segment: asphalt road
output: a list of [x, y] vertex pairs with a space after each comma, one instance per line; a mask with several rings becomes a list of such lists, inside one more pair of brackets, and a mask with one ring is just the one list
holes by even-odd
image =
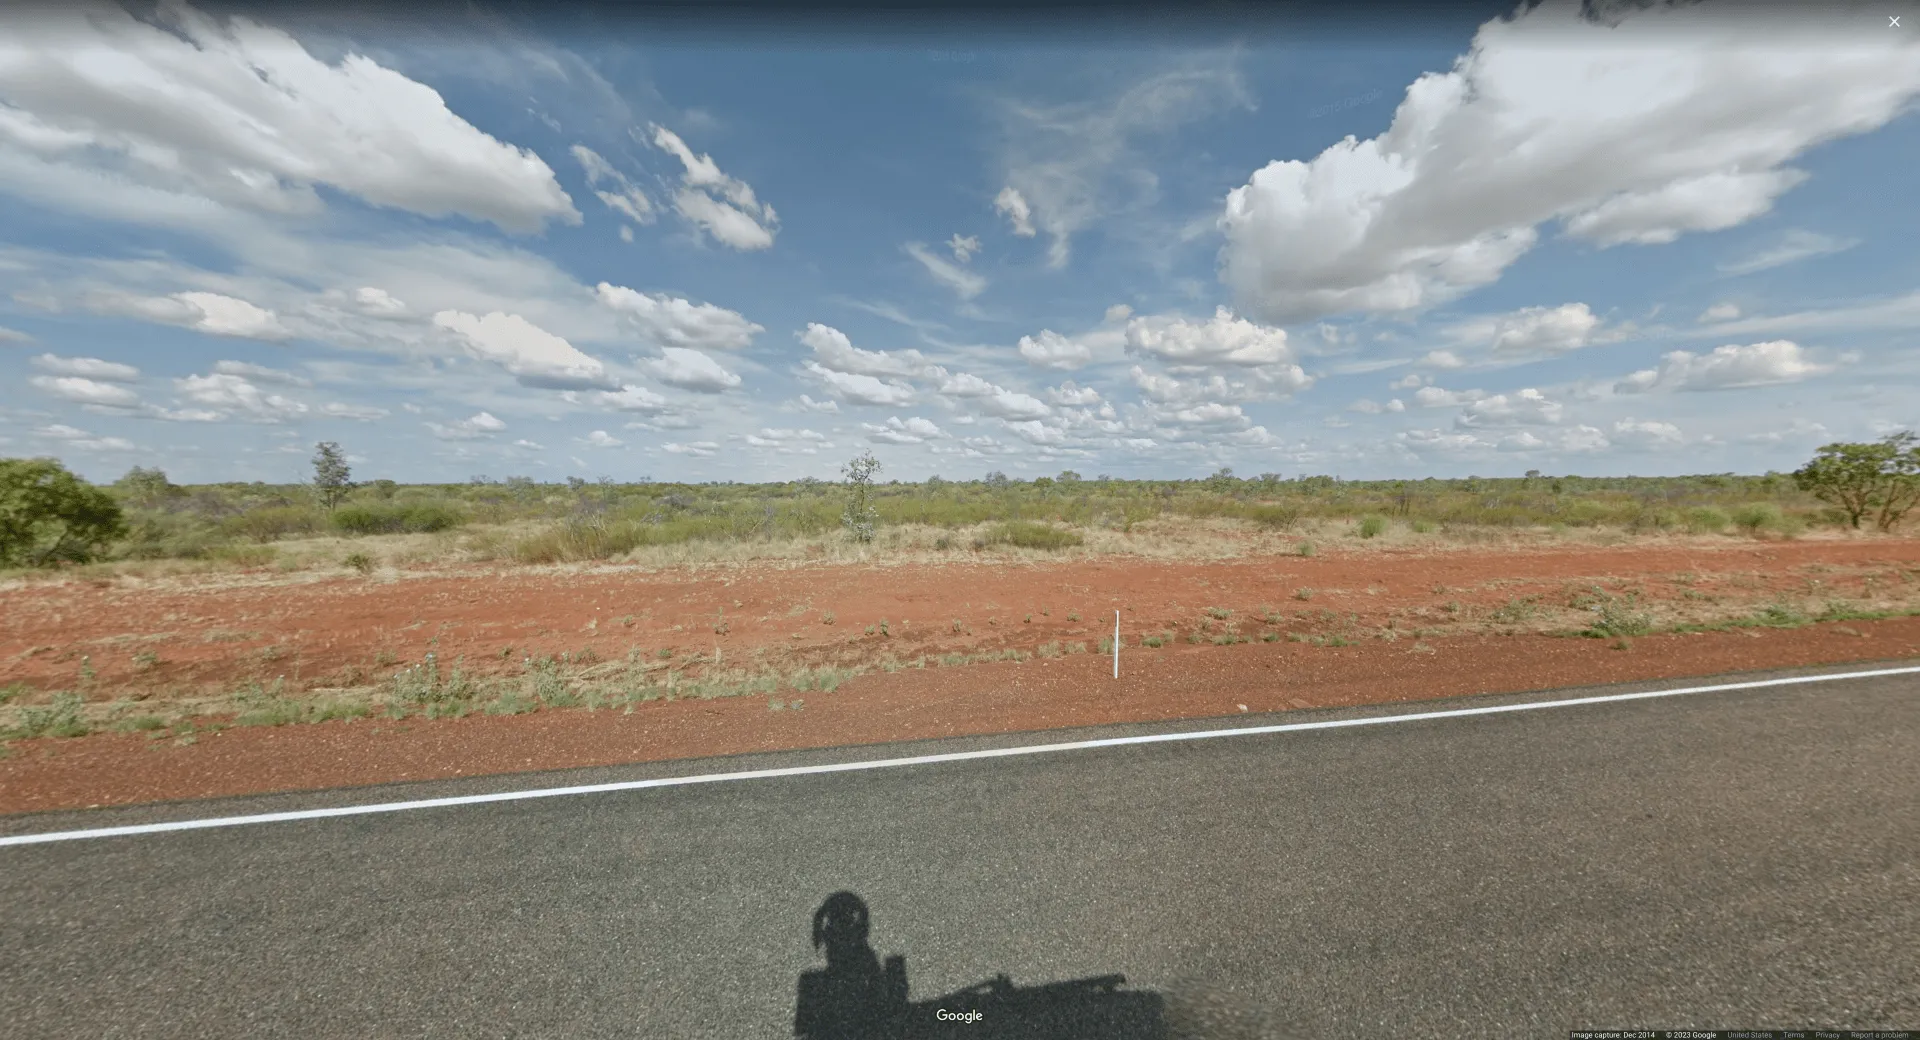
[[[1166, 1037], [1564, 1037], [1571, 1027], [1915, 1026], [1920, 1016], [1920, 678], [1912, 675], [1484, 716], [0, 848], [0, 1034], [24, 1037], [522, 1037], [773, 1038], [791, 1036], [798, 976], [821, 963], [810, 943], [811, 914], [832, 891], [853, 890], [872, 908], [871, 949], [903, 956], [916, 1001], [1005, 973], [1021, 985], [1119, 973], [1157, 999]], [[193, 806], [200, 815], [284, 806], [285, 799]], [[99, 823], [99, 813], [30, 820], [34, 829]], [[1376, 713], [1434, 710], [1451, 702], [1399, 706]]]

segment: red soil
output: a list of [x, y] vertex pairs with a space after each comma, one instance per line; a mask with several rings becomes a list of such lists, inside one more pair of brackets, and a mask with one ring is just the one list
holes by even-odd
[[[471, 571], [379, 581], [147, 586], [130, 581], [10, 589], [0, 621], [0, 681], [69, 687], [85, 654], [103, 687], [190, 687], [284, 674], [302, 688], [361, 680], [385, 671], [375, 656], [488, 662], [589, 648], [611, 660], [636, 647], [709, 653], [718, 646], [727, 660], [866, 659], [1098, 640], [1120, 608], [1129, 642], [1164, 628], [1189, 629], [1206, 607], [1233, 609], [1235, 621], [1273, 606], [1295, 627], [1323, 608], [1372, 628], [1391, 620], [1404, 630], [1444, 621], [1449, 600], [1472, 609], [1535, 594], [1562, 602], [1570, 585], [1634, 586], [1654, 601], [1717, 588], [1749, 595], [1870, 597], [1874, 586], [1913, 580], [1920, 542], [1905, 539], [1846, 542], [1642, 544], [1613, 548], [1363, 553], [1186, 564], [1117, 559], [1043, 565], [760, 568], [701, 573]], [[1126, 650], [1119, 682], [1098, 655], [861, 675], [830, 693], [807, 693], [803, 710], [770, 711], [765, 697], [643, 703], [631, 714], [549, 711], [523, 716], [222, 729], [187, 747], [130, 733], [20, 742], [0, 765], [0, 812], [52, 809], [1094, 724], [1193, 717], [1537, 689], [1920, 654], [1920, 618], [1642, 638], [1619, 650], [1602, 640], [1470, 634], [1329, 648], [1290, 642]], [[133, 657], [145, 649], [161, 659], [143, 672]], [[863, 634], [885, 617], [892, 636]]]

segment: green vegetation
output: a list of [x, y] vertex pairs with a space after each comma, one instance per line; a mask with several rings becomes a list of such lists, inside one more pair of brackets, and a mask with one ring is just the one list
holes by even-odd
[[352, 482], [341, 445], [319, 444], [313, 480], [300, 484], [228, 483], [178, 487], [159, 469], [136, 467], [109, 487], [91, 487], [50, 460], [0, 460], [0, 567], [43, 567], [100, 561], [181, 559], [291, 568], [338, 565], [350, 550], [336, 546], [273, 554], [247, 547], [335, 537], [413, 539], [405, 551], [379, 551], [395, 567], [426, 558], [493, 559], [542, 564], [624, 559], [640, 552], [701, 544], [742, 547], [777, 544], [823, 556], [836, 531], [877, 550], [913, 547], [965, 552], [1010, 547], [1049, 551], [1117, 544], [1090, 541], [1099, 531], [1135, 538], [1200, 531], [1295, 532], [1292, 552], [1310, 557], [1339, 524], [1372, 541], [1419, 534], [1468, 539], [1519, 531], [1789, 537], [1820, 526], [1896, 528], [1920, 499], [1920, 448], [1913, 437], [1897, 435], [1869, 445], [1830, 445], [1797, 473], [1756, 476], [1491, 478], [1353, 481], [1324, 476], [1238, 478], [1225, 471], [1198, 480], [1038, 479], [1020, 482], [998, 472], [976, 481], [880, 482], [878, 461], [869, 453], [847, 464], [840, 483], [809, 479], [773, 484], [619, 482], [571, 478], [562, 485], [478, 476], [463, 484], [404, 485], [388, 480]]

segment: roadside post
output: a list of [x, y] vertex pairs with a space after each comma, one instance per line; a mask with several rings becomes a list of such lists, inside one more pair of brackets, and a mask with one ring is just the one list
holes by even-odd
[[1116, 608], [1115, 615], [1115, 627], [1113, 641], [1113, 677], [1117, 680], [1119, 673], [1120, 625], [1120, 611]]

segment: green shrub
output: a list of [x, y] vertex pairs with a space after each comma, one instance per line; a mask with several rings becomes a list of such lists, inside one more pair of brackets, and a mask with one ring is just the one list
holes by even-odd
[[1358, 526], [1358, 535], [1364, 539], [1369, 539], [1379, 536], [1387, 530], [1388, 522], [1385, 517], [1375, 514], [1370, 514], [1361, 519]]
[[1276, 505], [1261, 505], [1252, 507], [1246, 510], [1245, 517], [1262, 529], [1283, 532], [1292, 530], [1301, 519], [1301, 511], [1297, 507]]
[[0, 566], [40, 566], [88, 562], [128, 531], [122, 509], [110, 493], [85, 482], [51, 458], [33, 459], [0, 459]]
[[375, 502], [344, 505], [332, 512], [331, 521], [336, 530], [352, 535], [427, 533], [446, 530], [465, 524], [467, 517], [464, 511], [448, 503], [429, 501]]
[[372, 556], [363, 552], [354, 552], [346, 556], [342, 561], [343, 565], [363, 575], [371, 575], [377, 567], [377, 560]]
[[1757, 535], [1763, 530], [1780, 530], [1784, 525], [1785, 517], [1781, 509], [1775, 503], [1761, 502], [1740, 506], [1732, 513], [1732, 522], [1743, 531], [1750, 535]]
[[1689, 509], [1685, 515], [1686, 528], [1690, 534], [1710, 534], [1723, 532], [1730, 520], [1722, 510], [1708, 506]]
[[1008, 521], [993, 526], [984, 531], [978, 540], [987, 545], [1003, 544], [1021, 548], [1055, 550], [1082, 545], [1085, 541], [1078, 532], [1046, 524], [1028, 521]]
[[252, 509], [223, 521], [221, 526], [231, 535], [248, 538], [261, 543], [270, 542], [289, 535], [314, 533], [322, 529], [325, 522], [324, 515], [317, 510], [293, 506], [268, 506]]

